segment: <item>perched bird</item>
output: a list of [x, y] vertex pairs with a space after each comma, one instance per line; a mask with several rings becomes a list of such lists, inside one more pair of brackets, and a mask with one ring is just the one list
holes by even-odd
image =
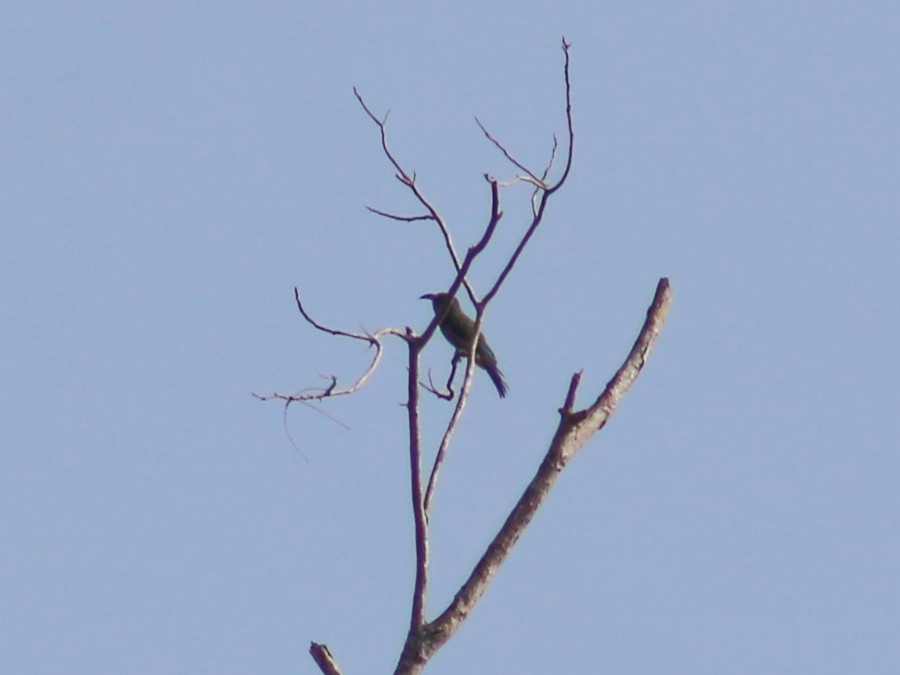
[[[442, 318], [439, 325], [440, 330], [449, 343], [454, 346], [457, 352], [464, 356], [468, 356], [475, 333], [474, 321], [465, 314], [461, 308], [458, 300], [445, 293], [427, 293], [420, 298], [431, 300], [435, 315]], [[496, 357], [487, 342], [483, 334], [479, 334], [475, 355], [476, 365], [486, 370], [494, 384], [501, 398], [505, 397], [508, 387], [498, 366]]]

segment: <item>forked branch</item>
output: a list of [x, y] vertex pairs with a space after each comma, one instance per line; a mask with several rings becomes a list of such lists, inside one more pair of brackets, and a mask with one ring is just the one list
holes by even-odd
[[666, 319], [673, 295], [667, 278], [661, 278], [644, 323], [628, 356], [595, 402], [588, 408], [578, 411], [572, 410], [581, 374], [576, 373], [572, 376], [563, 405], [560, 409], [560, 421], [549, 448], [534, 477], [477, 564], [448, 607], [433, 621], [423, 626], [418, 634], [408, 638], [394, 674], [417, 674], [435, 652], [455, 633], [479, 600], [553, 486], [566, 464], [591, 436], [601, 429], [614, 411], [618, 403], [633, 383], [643, 367]]
[[297, 307], [304, 319], [316, 329], [334, 336], [345, 337], [366, 342], [375, 348], [375, 353], [368, 367], [357, 379], [354, 383], [346, 387], [338, 387], [336, 375], [329, 376], [330, 384], [327, 388], [311, 388], [295, 394], [287, 394], [275, 393], [268, 395], [253, 394], [257, 398], [264, 401], [273, 399], [285, 401], [287, 405], [293, 402], [305, 402], [352, 394], [360, 389], [377, 369], [383, 354], [383, 346], [380, 338], [386, 335], [393, 335], [407, 340], [407, 334], [399, 329], [391, 327], [384, 327], [370, 334], [356, 333], [332, 328], [318, 322], [307, 312], [302, 303], [298, 289], [295, 286], [294, 291]]
[[[435, 221], [441, 231], [447, 250], [458, 274], [461, 270], [462, 264], [453, 242], [449, 227], [443, 217], [424, 195], [417, 184], [416, 175], [405, 170], [393, 154], [389, 146], [387, 138], [387, 113], [381, 120], [372, 112], [355, 86], [354, 94], [366, 114], [379, 128], [382, 150], [384, 154], [396, 171], [396, 178], [411, 191], [418, 202], [427, 210], [427, 216], [407, 217], [394, 215], [371, 207], [366, 207], [371, 211], [386, 218], [404, 221], [429, 219]], [[464, 278], [463, 283], [474, 303], [475, 296], [474, 291]]]
[[[572, 166], [575, 139], [571, 100], [570, 65], [570, 44], [563, 37], [562, 48], [565, 56], [564, 69], [566, 108], [565, 112], [568, 138], [568, 145], [565, 165], [559, 179], [552, 185], [546, 183], [546, 177], [555, 158], [557, 143], [555, 136], [550, 159], [541, 179], [537, 179], [532, 171], [525, 171], [538, 182], [532, 200], [533, 219], [531, 223], [504, 267], [494, 284], [485, 295], [481, 302], [484, 306], [494, 297], [513, 268], [543, 219], [549, 198], [565, 184]], [[485, 131], [487, 136], [517, 168], [525, 169], [512, 156], [506, 148]], [[475, 303], [476, 308], [480, 308], [479, 303]]]

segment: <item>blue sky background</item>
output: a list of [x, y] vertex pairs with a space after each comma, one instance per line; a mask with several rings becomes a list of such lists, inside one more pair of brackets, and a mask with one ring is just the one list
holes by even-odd
[[[298, 317], [291, 292], [296, 284], [317, 319], [341, 327], [425, 326], [431, 310], [417, 296], [448, 286], [452, 270], [433, 226], [379, 221], [362, 206], [417, 213], [381, 154], [375, 128], [352, 98], [355, 84], [378, 113], [389, 109], [392, 147], [451, 223], [460, 248], [476, 240], [487, 218], [489, 193], [481, 174], [514, 175], [471, 121], [475, 114], [530, 166], [544, 165], [553, 133], [564, 134], [561, 34], [570, 38], [577, 141], [574, 174], [489, 313], [485, 328], [512, 389], [502, 402], [482, 376], [437, 492], [433, 518], [431, 617], [450, 599], [541, 460], [572, 372], [584, 368], [582, 403], [597, 394], [629, 349], [659, 276], [670, 276], [676, 301], [656, 352], [609, 426], [578, 455], [468, 623], [435, 658], [428, 673], [894, 673], [900, 665], [900, 500], [898, 312], [900, 189], [900, 9], [896, 2], [533, 2], [423, 3], [4, 3], [0, 9], [0, 291], [3, 297], [0, 383], [0, 671], [8, 673], [313, 673], [308, 641], [326, 641], [348, 674], [391, 672], [406, 630], [413, 566], [403, 415], [404, 351], [394, 340], [379, 373], [361, 394], [326, 406], [350, 431], [298, 405], [287, 424], [308, 462], [289, 444], [279, 404], [254, 401], [250, 392], [293, 391], [319, 382], [322, 373], [351, 378], [368, 363], [364, 348], [315, 333]], [[504, 190], [505, 219], [472, 278], [484, 290], [523, 229], [528, 190]], [[425, 400], [426, 439], [433, 441], [451, 406]], [[449, 349], [435, 341], [425, 363], [443, 374]]]

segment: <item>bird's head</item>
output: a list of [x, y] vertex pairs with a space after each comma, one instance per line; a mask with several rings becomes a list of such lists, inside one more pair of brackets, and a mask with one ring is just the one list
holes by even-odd
[[426, 299], [432, 302], [433, 309], [436, 314], [441, 313], [451, 304], [454, 302], [459, 302], [446, 293], [427, 293], [419, 297], [422, 299]]

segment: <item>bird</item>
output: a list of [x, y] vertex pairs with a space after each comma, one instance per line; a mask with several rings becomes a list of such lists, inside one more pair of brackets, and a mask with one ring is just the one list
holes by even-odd
[[[475, 322], [463, 312], [458, 300], [446, 293], [426, 293], [419, 298], [431, 300], [435, 316], [441, 317], [439, 327], [446, 340], [456, 349], [457, 354], [468, 357], [475, 332]], [[504, 398], [507, 392], [508, 387], [498, 366], [496, 357], [483, 333], [478, 335], [478, 341], [475, 354], [475, 361], [476, 365], [486, 370], [497, 390], [500, 397]]]

